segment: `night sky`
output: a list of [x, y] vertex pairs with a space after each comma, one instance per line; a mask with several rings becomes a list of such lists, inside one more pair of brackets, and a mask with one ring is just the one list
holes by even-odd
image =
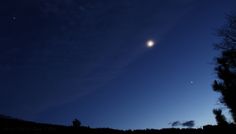
[[[122, 129], [133, 129], [170, 127], [169, 122], [194, 120], [197, 128], [207, 124], [215, 124], [215, 120], [211, 109], [218, 107], [217, 102], [218, 95], [211, 88], [212, 82], [216, 77], [214, 70], [214, 57], [218, 54], [212, 45], [220, 40], [216, 35], [216, 30], [225, 24], [225, 15], [235, 10], [236, 0], [0, 0], [0, 114], [33, 121], [67, 125], [71, 125], [72, 119], [77, 118], [86, 126], [95, 127], [106, 127]], [[151, 40], [155, 43], [153, 47], [148, 47], [146, 42]]]

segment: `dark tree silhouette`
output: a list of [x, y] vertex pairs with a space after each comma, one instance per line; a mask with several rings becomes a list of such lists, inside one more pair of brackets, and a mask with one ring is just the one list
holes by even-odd
[[80, 127], [81, 127], [81, 123], [78, 119], [74, 119], [72, 123], [73, 123], [73, 127], [77, 127], [75, 128]]
[[216, 63], [215, 72], [216, 70], [219, 79], [214, 81], [213, 86], [214, 91], [221, 93], [221, 95], [220, 102], [229, 108], [229, 109], [231, 113], [235, 124], [236, 122], [236, 17], [235, 15], [232, 15], [228, 16], [228, 24], [224, 27], [219, 30], [219, 36], [222, 37], [222, 41], [220, 43], [216, 44], [216, 48], [221, 51], [221, 55], [217, 58]]
[[215, 116], [217, 123], [219, 126], [227, 126], [228, 125], [228, 121], [227, 123], [225, 116], [222, 114], [222, 110], [220, 109], [214, 109], [213, 112]]

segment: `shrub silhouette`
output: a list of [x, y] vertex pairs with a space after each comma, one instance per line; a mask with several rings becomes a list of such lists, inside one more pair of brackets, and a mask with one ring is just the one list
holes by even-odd
[[216, 121], [219, 126], [227, 126], [228, 125], [228, 121], [227, 123], [225, 116], [222, 114], [222, 110], [220, 109], [214, 109], [213, 112], [215, 116]]
[[74, 128], [75, 126], [76, 128], [81, 127], [81, 123], [78, 119], [74, 119], [72, 123]]

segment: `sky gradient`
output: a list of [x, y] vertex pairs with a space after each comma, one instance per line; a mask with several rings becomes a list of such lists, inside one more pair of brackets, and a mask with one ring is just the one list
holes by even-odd
[[[102, 0], [8, 0], [0, 2], [0, 114], [8, 115], [19, 118], [41, 122], [70, 125], [73, 118], [78, 118], [83, 124], [92, 127], [107, 127], [125, 129], [157, 128], [170, 127], [169, 122], [194, 120], [197, 128], [206, 124], [215, 124], [215, 120], [211, 110], [217, 107], [217, 95], [211, 88], [212, 82], [216, 77], [214, 70], [214, 57], [218, 54], [212, 45], [220, 40], [216, 35], [216, 30], [225, 24], [225, 15], [235, 10], [236, 0]], [[151, 48], [146, 47], [146, 42], [151, 39], [155, 41], [155, 46]]]

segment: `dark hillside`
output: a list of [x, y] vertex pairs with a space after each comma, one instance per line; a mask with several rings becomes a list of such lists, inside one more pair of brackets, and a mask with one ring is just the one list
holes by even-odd
[[73, 133], [78, 133], [99, 134], [205, 134], [220, 133], [235, 134], [236, 132], [236, 126], [232, 124], [224, 127], [217, 126], [213, 126], [209, 125], [202, 128], [194, 129], [187, 129], [171, 128], [159, 129], [161, 130], [155, 129], [134, 130], [118, 130], [107, 128], [93, 128], [85, 127], [81, 126], [81, 127], [66, 126], [49, 124], [37, 123], [34, 122], [17, 119], [12, 118], [7, 116], [0, 116], [0, 132], [35, 132], [39, 133], [52, 132]]

